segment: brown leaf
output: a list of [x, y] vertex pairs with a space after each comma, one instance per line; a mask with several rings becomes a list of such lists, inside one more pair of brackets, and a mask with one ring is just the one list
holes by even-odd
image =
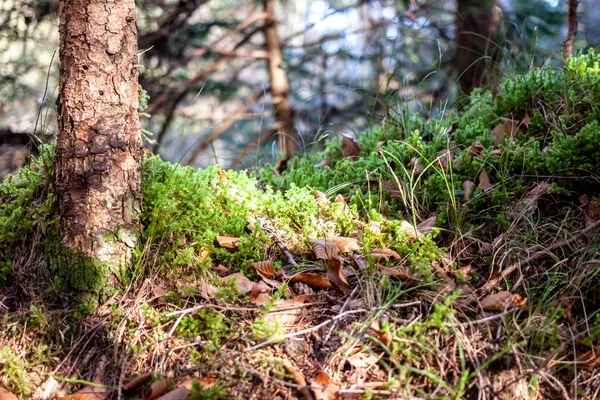
[[162, 378], [155, 381], [148, 387], [143, 391], [143, 395], [142, 400], [152, 400], [156, 399], [161, 396], [174, 387], [173, 379], [167, 378]]
[[508, 291], [500, 291], [498, 293], [486, 296], [485, 298], [481, 300], [479, 304], [482, 310], [491, 311], [503, 311], [513, 304], [517, 307], [519, 307], [525, 304], [526, 300], [522, 298], [519, 294], [513, 294]]
[[396, 181], [386, 181], [384, 182], [383, 183], [383, 187], [388, 193], [390, 197], [398, 199], [402, 199], [403, 198], [402, 194], [403, 190]]
[[300, 273], [293, 276], [290, 280], [293, 283], [298, 282], [303, 283], [307, 285], [312, 288], [318, 289], [322, 289], [326, 290], [331, 288], [331, 283], [328, 278], [322, 275], [315, 273]]
[[274, 269], [272, 261], [263, 261], [259, 262], [255, 262], [250, 265], [262, 276], [266, 278], [271, 278], [279, 274], [278, 273], [275, 269]]
[[350, 286], [342, 271], [342, 260], [337, 257], [332, 257], [330, 260], [329, 267], [327, 273], [327, 277], [334, 286], [339, 289], [342, 293], [347, 294], [350, 290]]
[[411, 285], [415, 285], [424, 281], [421, 277], [410, 274], [400, 268], [391, 268], [379, 266], [378, 269], [383, 273], [388, 276], [398, 279]]
[[477, 139], [475, 143], [467, 150], [467, 153], [471, 158], [479, 156], [483, 151], [484, 147], [479, 139]]
[[318, 190], [313, 190], [313, 195], [315, 199], [318, 204], [328, 204], [329, 202], [326, 195], [322, 192]]
[[422, 234], [427, 234], [432, 232], [436, 221], [437, 220], [437, 216], [438, 215], [434, 214], [428, 218], [417, 225], [417, 230]]
[[201, 248], [198, 253], [199, 258], [204, 261], [205, 260], [210, 256], [210, 251], [204, 247], [201, 247]]
[[216, 269], [217, 274], [222, 277], [227, 275], [230, 269], [230, 268], [221, 264], [219, 264]]
[[18, 397], [12, 393], [0, 387], [0, 400], [18, 400]]
[[404, 234], [409, 238], [413, 240], [419, 239], [423, 236], [422, 235], [413, 225], [406, 221], [402, 221], [400, 227]]
[[335, 243], [323, 241], [312, 238], [309, 237], [309, 241], [312, 245], [313, 251], [317, 259], [321, 259], [326, 260], [332, 257], [337, 257], [339, 253], [338, 247]]
[[112, 390], [106, 390], [108, 389], [101, 387], [87, 386], [73, 394], [65, 397], [57, 397], [56, 400], [105, 400]]
[[379, 141], [376, 145], [376, 153], [378, 153], [379, 154], [381, 147], [385, 145], [388, 142], [385, 140], [381, 141]]
[[487, 191], [491, 189], [493, 186], [490, 182], [489, 176], [485, 170], [486, 169], [482, 169], [479, 174], [479, 186], [483, 191]]
[[217, 172], [221, 180], [228, 180], [228, 175], [225, 171], [218, 169]]
[[355, 368], [360, 369], [368, 368], [373, 366], [377, 364], [380, 359], [374, 355], [362, 352], [358, 352], [348, 357], [345, 361]]
[[220, 289], [216, 286], [203, 281], [200, 281], [198, 285], [199, 292], [201, 296], [208, 299], [209, 298], [215, 295], [216, 295], [219, 290]]
[[336, 203], [347, 204], [343, 196], [344, 195], [339, 194], [335, 197], [334, 202]]
[[326, 167], [331, 167], [332, 165], [332, 160], [329, 158], [327, 158], [322, 161], [316, 164], [315, 165], [316, 168], [320, 168], [324, 169]]
[[150, 373], [147, 373], [140, 375], [132, 379], [123, 385], [123, 390], [126, 391], [130, 391], [134, 390], [148, 382], [152, 376], [152, 374]]
[[317, 375], [311, 384], [311, 390], [312, 390], [316, 400], [336, 400], [338, 397], [339, 386], [326, 372], [322, 371], [317, 374]]
[[219, 245], [219, 246], [232, 250], [237, 250], [240, 240], [241, 239], [236, 237], [222, 236], [217, 236], [217, 241]]
[[420, 158], [415, 157], [413, 158], [412, 158], [409, 164], [409, 167], [413, 173], [414, 174], [420, 174], [423, 170], [424, 169], [422, 164]]
[[471, 194], [476, 187], [475, 183], [471, 181], [464, 181], [462, 187], [463, 185], [464, 195], [464, 199], [467, 200], [469, 199]]
[[528, 128], [531, 120], [531, 118], [527, 112], [521, 121], [520, 124], [521, 125], [526, 127], [524, 128]]
[[254, 304], [257, 303], [259, 298], [261, 294], [271, 292], [272, 290], [270, 286], [265, 282], [261, 281], [254, 285], [254, 286], [250, 292], [249, 293], [249, 301]]
[[494, 144], [497, 145], [503, 143], [505, 136], [513, 136], [517, 129], [520, 122], [510, 119], [506, 118], [502, 118], [502, 122], [493, 129], [490, 134], [494, 139]]
[[339, 253], [346, 253], [361, 249], [358, 239], [354, 238], [346, 237], [341, 237], [330, 235], [325, 235], [324, 242], [334, 243], [338, 248]]
[[184, 381], [174, 390], [170, 392], [165, 394], [155, 400], [188, 400], [192, 387], [193, 379], [189, 378]]
[[600, 348], [591, 348], [593, 349], [577, 358], [576, 363], [577, 367], [583, 369], [592, 369], [600, 367]]
[[223, 286], [231, 285], [235, 288], [237, 292], [242, 293], [247, 293], [251, 291], [255, 284], [255, 283], [246, 277], [240, 272], [232, 274], [227, 276], [219, 279]]
[[379, 235], [382, 233], [381, 224], [380, 222], [376, 221], [370, 221], [366, 227], [367, 230], [374, 234]]
[[344, 158], [350, 158], [357, 159], [360, 154], [361, 150], [360, 146], [354, 139], [350, 138], [344, 136], [342, 140], [342, 154]]
[[395, 251], [391, 249], [387, 248], [378, 248], [371, 251], [375, 254], [381, 254], [389, 256], [394, 261], [400, 261], [401, 259], [400, 255]]
[[489, 155], [491, 156], [489, 157], [497, 156], [498, 156], [498, 157], [502, 155], [502, 151], [498, 149], [495, 149], [491, 151]]

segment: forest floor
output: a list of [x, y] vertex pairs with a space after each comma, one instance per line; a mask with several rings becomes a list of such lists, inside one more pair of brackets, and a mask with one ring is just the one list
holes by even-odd
[[[5, 288], [0, 293], [0, 386], [25, 399], [338, 399], [342, 398], [453, 399], [600, 399], [600, 116], [596, 109], [600, 80], [599, 59], [592, 53], [573, 60], [562, 72], [538, 70], [504, 83], [496, 97], [476, 92], [463, 112], [432, 120], [402, 108], [355, 140], [347, 137], [330, 140], [326, 148], [275, 166], [265, 166], [251, 174], [212, 167], [197, 171], [148, 156], [144, 163], [142, 231], [133, 266], [114, 275], [115, 291], [93, 285], [89, 270], [64, 275], [48, 259], [56, 244], [57, 227], [52, 194], [52, 148], [42, 148], [40, 158], [0, 184], [0, 277]], [[14, 399], [10, 394], [0, 391], [0, 399]]]

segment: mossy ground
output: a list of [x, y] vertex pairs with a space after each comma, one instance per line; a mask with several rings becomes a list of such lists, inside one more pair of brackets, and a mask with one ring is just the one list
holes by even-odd
[[[275, 174], [269, 165], [251, 174], [212, 167], [198, 171], [149, 156], [144, 162], [142, 232], [133, 267], [115, 276], [118, 290], [91, 315], [76, 306], [65, 306], [71, 286], [48, 260], [56, 230], [51, 183], [52, 151], [46, 148], [37, 162], [0, 184], [0, 279], [4, 287], [1, 299], [0, 384], [29, 399], [43, 383], [58, 378], [60, 390], [70, 390], [95, 377], [102, 364], [103, 383], [118, 389], [121, 378], [145, 372], [179, 378], [189, 374], [199, 378], [193, 398], [296, 398], [302, 396], [385, 398], [389, 397], [454, 398], [597, 398], [600, 384], [598, 347], [600, 338], [600, 237], [598, 227], [600, 203], [600, 75], [599, 58], [592, 53], [568, 61], [562, 71], [534, 70], [505, 82], [494, 100], [489, 93], [474, 92], [464, 112], [431, 119], [409, 112], [410, 105], [389, 113], [388, 120], [357, 137], [361, 154], [349, 154], [339, 138], [329, 142], [325, 151], [290, 160], [286, 169]], [[321, 239], [327, 235], [353, 237], [361, 246], [344, 257], [342, 272], [349, 288], [336, 284], [328, 290], [299, 285], [288, 278], [299, 272], [321, 273], [328, 265], [315, 260], [308, 237]], [[280, 274], [263, 280], [252, 263], [271, 260]], [[242, 277], [268, 285], [260, 295], [239, 290]], [[480, 303], [507, 292], [510, 299], [491, 312]], [[235, 251], [218, 244], [218, 235], [239, 238]], [[401, 261], [380, 258], [373, 249], [394, 249]], [[435, 228], [417, 236], [414, 229], [424, 221], [435, 221]], [[218, 276], [240, 272], [238, 282], [222, 283]]]

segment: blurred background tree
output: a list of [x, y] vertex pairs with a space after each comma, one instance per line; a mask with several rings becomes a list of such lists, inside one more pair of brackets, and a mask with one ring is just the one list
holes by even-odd
[[[249, 167], [282, 158], [277, 136], [287, 139], [287, 153], [317, 149], [325, 138], [338, 135], [355, 136], [371, 122], [402, 117], [405, 111], [439, 114], [446, 113], [477, 85], [493, 90], [501, 75], [523, 72], [535, 65], [561, 62], [561, 42], [566, 33], [566, 0], [455, 0], [385, 0], [377, 1], [353, 0], [256, 1], [166, 0], [138, 0], [140, 64], [140, 84], [149, 94], [147, 117], [141, 120], [145, 129], [153, 134], [145, 144], [166, 159], [203, 167], [217, 162], [226, 167]], [[3, 0], [0, 4], [0, 131], [17, 146], [22, 142], [53, 142], [56, 131], [55, 97], [58, 78], [57, 1]], [[579, 29], [575, 49], [597, 46], [600, 41], [598, 0], [583, 0], [579, 8]]]

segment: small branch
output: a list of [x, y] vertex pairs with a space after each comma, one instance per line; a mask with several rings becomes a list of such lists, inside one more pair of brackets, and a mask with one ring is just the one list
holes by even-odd
[[497, 285], [521, 266], [521, 265], [529, 263], [539, 258], [553, 250], [567, 246], [578, 240], [579, 238], [592, 231], [600, 227], [600, 221], [597, 221], [576, 234], [570, 238], [553, 244], [544, 249], [540, 250], [529, 248], [526, 252], [532, 254], [523, 260], [515, 263], [506, 268], [499, 276], [487, 282], [479, 291], [482, 294], [486, 294], [493, 290]]
[[[352, 298], [355, 293], [359, 287], [360, 286], [356, 286], [350, 294], [340, 309], [339, 315], [340, 314], [344, 313]], [[334, 321], [329, 330], [324, 340], [325, 344], [329, 339], [333, 331], [337, 325], [338, 320]]]
[[266, 224], [260, 223], [261, 228], [271, 235], [272, 239], [281, 251], [285, 256], [287, 260], [288, 264], [290, 264], [296, 268], [299, 268], [298, 264], [297, 264], [292, 255], [289, 251], [287, 247], [277, 236], [274, 230], [274, 228]]
[[576, 37], [578, 24], [577, 19], [577, 14], [578, 0], [568, 0], [568, 15], [567, 24], [568, 22], [567, 36], [563, 42], [564, 48], [564, 58], [567, 59], [573, 57], [573, 45]]

